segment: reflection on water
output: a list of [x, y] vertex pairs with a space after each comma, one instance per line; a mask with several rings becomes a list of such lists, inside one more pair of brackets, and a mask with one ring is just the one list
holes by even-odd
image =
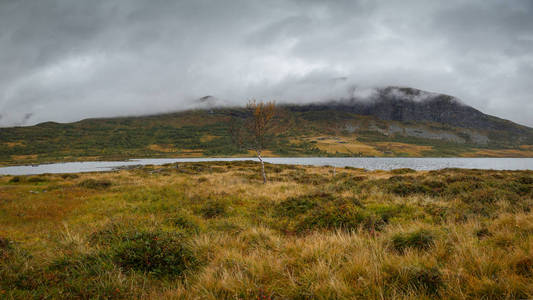
[[[372, 170], [388, 170], [402, 168], [409, 168], [417, 170], [433, 170], [447, 168], [485, 169], [506, 170], [533, 170], [533, 158], [362, 158], [358, 157], [356, 158], [344, 157], [340, 158], [324, 157], [302, 157], [298, 158], [265, 158], [264, 160], [271, 163], [280, 164], [293, 164], [323, 166], [327, 165], [331, 166], [342, 167], [347, 166]], [[158, 165], [179, 162], [224, 161], [232, 161], [257, 160], [253, 158], [176, 158], [174, 159], [137, 159], [126, 161], [116, 161], [78, 162], [47, 164], [32, 166], [16, 166], [0, 168], [0, 175], [25, 175], [49, 173], [69, 173], [103, 171], [109, 171], [115, 168], [139, 165]]]

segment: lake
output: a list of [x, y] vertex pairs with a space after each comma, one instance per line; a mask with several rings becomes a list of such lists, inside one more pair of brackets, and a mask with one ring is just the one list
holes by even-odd
[[[533, 158], [388, 158], [320, 157], [304, 157], [294, 158], [282, 157], [280, 158], [264, 158], [266, 162], [277, 164], [289, 164], [323, 166], [347, 167], [346, 166], [371, 170], [387, 170], [403, 168], [409, 168], [417, 170], [434, 170], [446, 168], [484, 169], [505, 170], [533, 170]], [[74, 162], [45, 164], [33, 166], [13, 166], [0, 168], [0, 175], [28, 175], [50, 173], [70, 173], [104, 171], [111, 171], [117, 168], [140, 165], [161, 165], [169, 163], [184, 162], [229, 161], [258, 160], [253, 158], [170, 158], [168, 159], [134, 159], [126, 161], [106, 161]]]

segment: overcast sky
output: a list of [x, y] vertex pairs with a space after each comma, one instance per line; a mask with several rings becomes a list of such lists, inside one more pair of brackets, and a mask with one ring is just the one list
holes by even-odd
[[533, 0], [366, 1], [254, 0], [192, 0], [188, 1], [138, 0], [0, 0], [0, 126], [31, 124], [50, 120], [64, 122], [94, 117], [153, 113], [193, 108], [196, 99], [206, 95], [216, 96], [222, 103], [235, 104], [244, 103], [251, 97], [295, 102], [342, 96], [349, 86], [367, 87], [392, 85], [413, 87], [453, 95], [484, 112], [533, 126]]

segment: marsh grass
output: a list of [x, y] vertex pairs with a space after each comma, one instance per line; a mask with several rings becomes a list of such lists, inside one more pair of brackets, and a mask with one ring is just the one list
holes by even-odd
[[453, 299], [525, 299], [533, 297], [533, 172], [485, 171], [451, 169], [427, 172], [397, 171], [368, 171], [350, 168], [339, 169], [334, 177], [329, 168], [266, 165], [270, 183], [263, 185], [258, 175], [259, 165], [251, 162], [217, 162], [156, 166], [105, 173], [62, 175], [0, 177], [0, 298], [15, 299], [48, 298], [233, 299], [351, 299], [355, 298], [392, 299], [444, 298]]

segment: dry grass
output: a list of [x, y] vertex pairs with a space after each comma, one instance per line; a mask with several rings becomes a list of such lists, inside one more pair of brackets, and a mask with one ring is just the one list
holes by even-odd
[[22, 142], [5, 142], [5, 146], [6, 145], [11, 148], [17, 146], [24, 146], [24, 143]]
[[462, 155], [465, 157], [508, 157], [512, 158], [519, 157], [523, 157], [525, 158], [533, 156], [533, 149], [528, 146], [523, 146], [518, 149], [494, 149], [496, 150], [489, 149], [485, 149], [477, 150], [473, 152], [468, 152]]
[[17, 161], [31, 160], [34, 160], [39, 156], [35, 154], [36, 155], [13, 155], [12, 154], [11, 159]]
[[[533, 297], [533, 172], [450, 170], [426, 172], [371, 172], [355, 169], [338, 169], [334, 178], [330, 168], [272, 165], [267, 165], [268, 185], [261, 184], [258, 165], [250, 162], [192, 163], [72, 176], [51, 175], [20, 177], [15, 180], [10, 176], [0, 177], [0, 297], [21, 299], [34, 298], [253, 299], [417, 299], [421, 298], [474, 299], [524, 299]], [[177, 269], [160, 268], [162, 261], [170, 261]]]
[[309, 140], [316, 142], [316, 146], [321, 150], [331, 154], [336, 154], [336, 153], [357, 155], [359, 154], [363, 156], [383, 156], [383, 153], [377, 150], [374, 146], [359, 142], [356, 138], [333, 137], [319, 136]]
[[427, 146], [411, 144], [402, 143], [394, 142], [379, 142], [374, 144], [376, 144], [376, 148], [385, 153], [402, 153], [405, 155], [416, 157], [420, 157], [424, 156], [424, 151], [429, 151], [434, 148], [431, 146]]
[[165, 145], [153, 144], [146, 147], [149, 149], [155, 151], [167, 153], [176, 152], [177, 150], [176, 148], [171, 145]]
[[331, 154], [343, 154], [367, 156], [386, 156], [397, 155], [419, 157], [423, 157], [425, 151], [429, 151], [433, 150], [433, 146], [426, 146], [394, 142], [385, 142], [365, 143], [358, 141], [356, 137], [334, 137], [320, 136], [309, 139], [308, 140], [316, 142], [316, 146], [321, 150]]

